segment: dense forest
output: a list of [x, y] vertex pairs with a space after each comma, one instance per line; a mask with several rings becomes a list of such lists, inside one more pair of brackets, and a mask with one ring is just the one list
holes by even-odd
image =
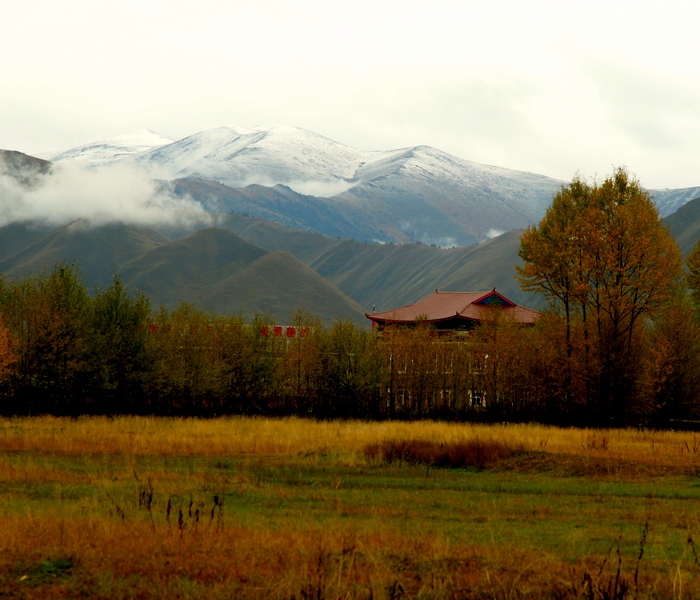
[[483, 324], [470, 332], [441, 337], [425, 323], [377, 332], [340, 319], [328, 327], [308, 312], [296, 311], [283, 326], [260, 314], [251, 320], [239, 315], [212, 314], [186, 303], [173, 310], [153, 309], [147, 295], [127, 290], [116, 275], [110, 287], [90, 293], [75, 263], [59, 263], [50, 271], [22, 279], [0, 279], [0, 411], [5, 414], [154, 414], [209, 416], [226, 414], [303, 415], [319, 418], [406, 419], [529, 420], [566, 425], [638, 425], [682, 428], [700, 420], [700, 245], [691, 252], [684, 269], [679, 249], [663, 226], [649, 197], [623, 169], [599, 185], [576, 179], [559, 193], [539, 226], [527, 229], [521, 240], [519, 277], [524, 288], [544, 294], [550, 303], [533, 328], [511, 323], [497, 307]]

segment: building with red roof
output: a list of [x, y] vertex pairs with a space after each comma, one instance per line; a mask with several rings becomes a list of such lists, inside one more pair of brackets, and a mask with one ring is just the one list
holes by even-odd
[[463, 331], [469, 331], [482, 322], [492, 317], [494, 308], [503, 310], [503, 315], [523, 325], [533, 325], [540, 314], [536, 311], [516, 304], [499, 293], [495, 289], [485, 292], [441, 292], [437, 290], [429, 296], [412, 304], [379, 313], [365, 314], [372, 321], [373, 327], [377, 326], [380, 330], [389, 325], [413, 326], [419, 322], [428, 322], [440, 333]]

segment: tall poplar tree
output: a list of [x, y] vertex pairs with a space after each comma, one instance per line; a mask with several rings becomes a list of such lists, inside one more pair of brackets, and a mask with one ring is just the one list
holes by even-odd
[[[553, 309], [565, 317], [567, 326], [567, 355], [573, 360], [586, 360], [589, 375], [586, 396], [589, 404], [605, 422], [621, 423], [628, 414], [636, 385], [635, 374], [638, 331], [646, 318], [653, 318], [658, 310], [669, 300], [681, 277], [681, 254], [675, 242], [661, 222], [658, 212], [649, 195], [625, 168], [618, 168], [601, 183], [589, 183], [578, 176], [555, 196], [552, 205], [538, 226], [528, 228], [522, 237], [519, 254], [525, 264], [517, 270], [523, 289], [544, 293]], [[584, 356], [574, 358], [570, 338], [570, 325], [573, 318], [582, 321], [586, 340]]]

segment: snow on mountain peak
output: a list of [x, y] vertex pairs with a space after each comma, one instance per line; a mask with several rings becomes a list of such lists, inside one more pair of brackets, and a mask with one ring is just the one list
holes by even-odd
[[[56, 162], [79, 161], [88, 166], [114, 165], [143, 169], [141, 176], [164, 179], [199, 178], [202, 192], [193, 199], [217, 210], [249, 213], [333, 235], [343, 235], [367, 240], [416, 241], [444, 245], [465, 244], [490, 238], [498, 232], [523, 227], [539, 221], [563, 182], [542, 175], [471, 162], [429, 146], [423, 145], [384, 151], [362, 151], [302, 128], [291, 126], [257, 125], [251, 128], [233, 126], [208, 129], [175, 141], [150, 130], [144, 129], [75, 148], [52, 157]], [[683, 190], [663, 190], [651, 192], [663, 215], [700, 194], [700, 187]], [[242, 188], [254, 184], [271, 187], [281, 184], [305, 196], [297, 197], [292, 192], [266, 196], [257, 190], [219, 193], [206, 182], [216, 182], [234, 188]], [[247, 194], [260, 195], [251, 201]]]
[[96, 163], [126, 159], [143, 168], [153, 177], [168, 179], [192, 177], [215, 181], [233, 187], [244, 187], [251, 184], [270, 186], [283, 184], [303, 194], [326, 197], [343, 194], [347, 200], [376, 197], [378, 192], [360, 189], [379, 186], [405, 197], [416, 193], [423, 197], [449, 196], [456, 203], [484, 198], [487, 189], [496, 202], [513, 202], [506, 210], [519, 213], [522, 224], [539, 218], [560, 183], [542, 176], [473, 163], [425, 145], [386, 151], [361, 151], [300, 127], [257, 125], [253, 128], [221, 127], [199, 132], [176, 141], [170, 140], [147, 130], [142, 130], [69, 151], [60, 156], [60, 160], [81, 160]]
[[96, 166], [115, 162], [125, 158], [132, 157], [172, 143], [174, 140], [148, 129], [140, 129], [135, 131], [76, 147], [57, 154], [49, 158], [54, 162], [81, 162]]
[[[265, 185], [285, 184], [300, 191], [300, 184], [319, 182], [332, 185], [330, 189], [347, 188], [358, 166], [369, 158], [369, 154], [339, 143], [307, 130], [288, 126], [257, 126], [251, 129], [236, 127], [222, 127], [197, 133], [140, 155], [136, 159], [137, 164], [163, 177], [174, 178], [193, 176], [214, 180], [233, 187], [241, 187], [254, 183]], [[304, 191], [308, 194], [308, 185]]]

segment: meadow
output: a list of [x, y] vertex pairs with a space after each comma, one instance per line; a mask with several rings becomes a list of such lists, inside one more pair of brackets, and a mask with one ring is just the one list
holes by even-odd
[[700, 596], [700, 435], [690, 432], [566, 429], [533, 425], [494, 426], [432, 422], [376, 422], [249, 418], [192, 419], [135, 417], [33, 418], [0, 419], [0, 597], [14, 598], [87, 597], [96, 598], [684, 598]]

